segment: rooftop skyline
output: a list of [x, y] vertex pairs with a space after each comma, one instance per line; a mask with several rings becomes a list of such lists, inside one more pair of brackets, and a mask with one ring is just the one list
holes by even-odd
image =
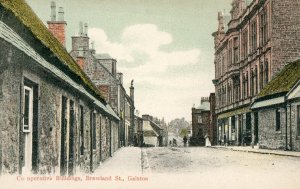
[[[66, 40], [67, 44], [67, 50], [71, 51], [71, 37], [79, 34], [79, 21], [88, 23], [89, 27], [88, 32], [90, 39], [95, 45], [96, 53], [107, 53], [118, 61], [117, 65], [118, 71], [124, 73], [124, 86], [127, 92], [130, 85], [130, 81], [134, 79], [136, 109], [142, 114], [150, 114], [157, 117], [164, 118], [168, 121], [177, 118], [185, 117], [186, 120], [191, 121], [191, 108], [200, 104], [201, 97], [209, 96], [215, 90], [211, 81], [214, 77], [214, 44], [211, 35], [217, 28], [217, 11], [229, 12], [231, 0], [200, 0], [190, 0], [183, 2], [179, 0], [144, 1], [134, 0], [90, 0], [84, 3], [79, 0], [56, 0], [56, 7], [64, 7], [67, 26]], [[50, 0], [41, 1], [35, 0], [26, 0], [35, 12], [45, 24], [50, 20]]]

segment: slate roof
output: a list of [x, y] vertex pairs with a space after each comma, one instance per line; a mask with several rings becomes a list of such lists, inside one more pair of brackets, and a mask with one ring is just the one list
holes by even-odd
[[200, 106], [199, 105], [197, 109], [205, 110], [206, 111], [210, 111], [210, 103], [207, 101], [203, 102], [202, 103]]
[[151, 130], [145, 130], [143, 134], [145, 138], [146, 137], [157, 137], [158, 135], [155, 131]]
[[258, 99], [265, 98], [269, 98], [267, 97], [279, 94], [278, 95], [282, 94], [283, 95], [289, 92], [292, 88], [300, 79], [300, 60], [298, 60], [293, 62], [286, 65], [281, 72], [278, 73], [263, 89], [258, 95]]
[[52, 34], [24, 0], [0, 0], [0, 4], [6, 9], [11, 12], [32, 34], [35, 38], [35, 39], [39, 41], [53, 53], [60, 61], [56, 62], [55, 63], [68, 70], [76, 76], [72, 78], [78, 82], [82, 82], [83, 86], [88, 90], [96, 97], [101, 101], [105, 102], [104, 98], [103, 98], [98, 90], [94, 85], [89, 78], [78, 65], [74, 59], [70, 55], [67, 51], [56, 38]]
[[97, 54], [95, 55], [96, 59], [114, 59], [108, 54]]

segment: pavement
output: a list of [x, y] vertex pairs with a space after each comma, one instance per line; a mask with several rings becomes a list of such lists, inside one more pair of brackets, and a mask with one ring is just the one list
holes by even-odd
[[294, 157], [300, 157], [300, 152], [292, 151], [277, 150], [265, 149], [261, 149], [256, 146], [253, 147], [253, 148], [250, 146], [210, 146], [209, 148], [223, 149], [225, 150], [238, 151], [250, 153], [266, 154], [273, 155], [283, 156]]
[[114, 174], [127, 175], [131, 173], [140, 174], [142, 173], [141, 148], [137, 147], [127, 147], [125, 148], [121, 148], [117, 151], [114, 153], [113, 157], [112, 157], [108, 159], [97, 169], [94, 172], [95, 175], [108, 174]]

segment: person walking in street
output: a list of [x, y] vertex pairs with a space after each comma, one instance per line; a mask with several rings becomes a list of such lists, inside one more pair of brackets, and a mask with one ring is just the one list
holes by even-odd
[[188, 146], [187, 145], [187, 139], [188, 141], [187, 136], [185, 136], [183, 137], [184, 147]]

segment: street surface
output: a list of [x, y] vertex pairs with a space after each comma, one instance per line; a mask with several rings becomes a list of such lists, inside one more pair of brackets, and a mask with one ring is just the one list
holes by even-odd
[[242, 152], [216, 148], [194, 147], [164, 147], [148, 148], [126, 147], [118, 150], [113, 157], [101, 164], [99, 168], [95, 170], [93, 174], [87, 174], [77, 175], [81, 179], [77, 182], [72, 181], [38, 182], [18, 181], [17, 177], [1, 177], [3, 188], [24, 188], [28, 189], [39, 188], [50, 188], [95, 189], [99, 188], [132, 189], [155, 189], [157, 188], [178, 189], [253, 189], [259, 188], [266, 189], [300, 189], [300, 158], [274, 155]]
[[221, 149], [198, 147], [179, 148], [169, 147], [162, 148], [145, 148], [147, 156], [149, 169], [148, 171], [154, 175], [167, 175], [165, 180], [172, 180], [165, 185], [173, 184], [176, 188], [244, 188], [286, 188], [300, 188], [300, 158], [261, 154], [250, 153], [233, 151]]

